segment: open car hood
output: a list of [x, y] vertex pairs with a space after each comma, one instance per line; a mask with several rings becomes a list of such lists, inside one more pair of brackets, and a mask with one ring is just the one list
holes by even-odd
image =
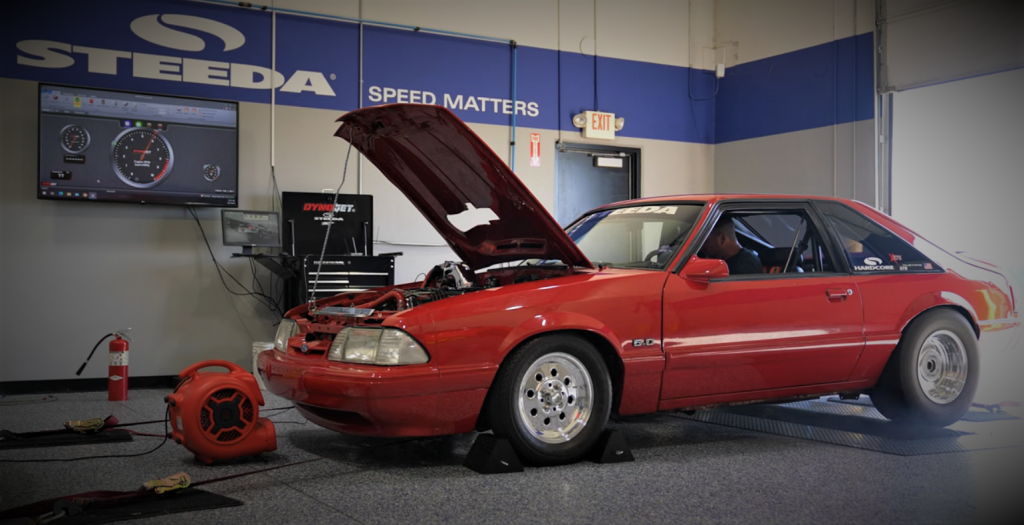
[[[343, 123], [335, 135], [351, 143], [406, 195], [469, 267], [475, 270], [498, 263], [532, 258], [558, 259], [570, 266], [593, 267], [577, 246], [512, 171], [470, 128], [445, 107], [413, 104], [395, 104], [365, 108], [350, 112], [337, 120]], [[465, 231], [454, 224], [452, 218], [472, 208], [480, 211], [488, 207], [493, 214], [485, 224], [463, 225], [464, 216], [454, 219]]]

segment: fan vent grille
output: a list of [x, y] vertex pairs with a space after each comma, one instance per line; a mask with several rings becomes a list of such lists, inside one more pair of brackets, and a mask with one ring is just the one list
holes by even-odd
[[200, 424], [203, 431], [218, 442], [227, 443], [241, 439], [254, 422], [257, 414], [255, 406], [251, 400], [245, 393], [232, 388], [224, 388], [211, 393], [200, 411]]
[[239, 431], [235, 430], [231, 430], [221, 433], [217, 438], [217, 442], [228, 442], [237, 439], [242, 435]]

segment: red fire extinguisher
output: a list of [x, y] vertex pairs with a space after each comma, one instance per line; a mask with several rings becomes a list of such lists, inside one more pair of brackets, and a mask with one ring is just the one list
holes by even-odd
[[108, 401], [123, 401], [127, 400], [128, 388], [128, 359], [129, 341], [131, 341], [124, 332], [127, 331], [122, 331], [114, 333], [114, 339], [110, 341], [108, 359], [109, 364], [108, 377]]
[[82, 372], [100, 344], [109, 337], [115, 337], [109, 344], [108, 363], [108, 401], [127, 401], [128, 381], [128, 354], [130, 338], [125, 334], [132, 329], [129, 328], [105, 335], [94, 347], [85, 361], [76, 372], [76, 376], [80, 376]]

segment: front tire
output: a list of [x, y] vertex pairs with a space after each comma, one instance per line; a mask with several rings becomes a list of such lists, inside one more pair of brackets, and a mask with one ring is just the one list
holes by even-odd
[[944, 427], [958, 421], [970, 408], [978, 383], [979, 361], [977, 342], [973, 328], [961, 314], [948, 309], [938, 309], [926, 313], [914, 320], [904, 333], [871, 395], [872, 402], [882, 415], [894, 422]]
[[600, 435], [608, 421], [612, 399], [612, 387], [607, 367], [597, 350], [587, 341], [573, 335], [549, 335], [533, 340], [517, 350], [502, 367], [495, 382], [490, 406], [493, 429], [496, 436], [508, 439], [523, 462], [537, 465], [553, 465], [576, 462], [584, 457]]

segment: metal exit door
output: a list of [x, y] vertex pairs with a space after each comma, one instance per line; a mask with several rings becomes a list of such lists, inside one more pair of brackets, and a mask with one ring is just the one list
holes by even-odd
[[555, 218], [562, 227], [567, 226], [584, 212], [601, 205], [639, 197], [640, 179], [640, 149], [586, 144], [556, 143], [557, 157], [555, 179]]

